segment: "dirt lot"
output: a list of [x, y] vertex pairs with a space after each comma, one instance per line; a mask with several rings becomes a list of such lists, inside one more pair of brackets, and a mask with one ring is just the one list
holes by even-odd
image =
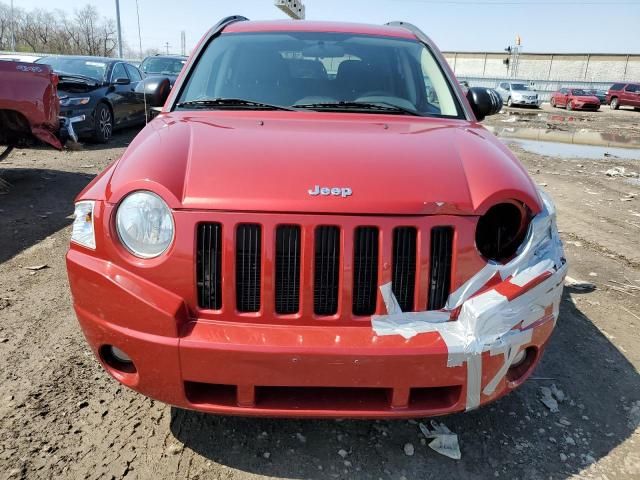
[[[64, 264], [74, 195], [113, 158], [120, 156], [135, 132], [121, 132], [109, 148], [90, 146], [83, 150], [58, 153], [41, 150], [15, 151], [0, 167], [0, 175], [13, 186], [0, 200], [0, 478], [57, 479], [151, 478], [233, 479], [266, 478], [318, 479], [531, 478], [640, 478], [640, 180], [640, 151], [636, 161], [611, 157], [559, 159], [532, 154], [514, 143], [512, 147], [539, 184], [544, 185], [557, 201], [560, 226], [574, 278], [595, 283], [595, 291], [566, 288], [558, 326], [539, 369], [520, 390], [483, 409], [442, 419], [459, 437], [462, 459], [457, 461], [441, 456], [427, 446], [415, 421], [307, 421], [216, 417], [178, 410], [145, 398], [116, 384], [99, 366], [86, 345], [71, 309]], [[550, 119], [543, 111], [528, 112], [541, 128], [570, 131], [587, 128], [640, 140], [640, 113], [606, 111], [598, 113], [571, 113], [573, 119]], [[554, 384], [567, 396], [553, 414], [539, 400], [539, 388]], [[506, 113], [488, 120], [487, 124], [524, 126], [532, 117], [518, 115], [514, 122]], [[414, 455], [406, 455], [403, 447], [410, 442], [415, 448]], [[44, 265], [48, 267], [33, 272], [25, 267]], [[604, 172], [615, 167], [620, 167], [609, 177]]]

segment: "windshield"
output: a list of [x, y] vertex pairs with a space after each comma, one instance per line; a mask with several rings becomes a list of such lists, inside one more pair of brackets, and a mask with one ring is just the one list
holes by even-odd
[[594, 92], [588, 92], [584, 90], [580, 89], [574, 89], [573, 88], [572, 93], [575, 96], [579, 96], [590, 95]]
[[[462, 112], [438, 63], [427, 47], [415, 40], [339, 33], [311, 32], [224, 33], [209, 44], [191, 73], [178, 100], [178, 108], [190, 108], [185, 103], [214, 99], [239, 99], [287, 107], [317, 109], [328, 106], [334, 111], [357, 109], [355, 102], [391, 106], [418, 114], [461, 118]], [[376, 109], [369, 108], [365, 113], [379, 113]]]
[[141, 66], [141, 70], [145, 73], [156, 73], [174, 75], [178, 75], [186, 62], [186, 60], [169, 58], [153, 57], [155, 58], [149, 58], [144, 61]]
[[521, 91], [526, 91], [530, 90], [527, 84], [511, 84], [511, 88], [512, 90]]
[[60, 74], [79, 75], [91, 78], [101, 82], [105, 79], [107, 67], [107, 63], [95, 60], [64, 57], [45, 57], [36, 62], [50, 65], [54, 72]]

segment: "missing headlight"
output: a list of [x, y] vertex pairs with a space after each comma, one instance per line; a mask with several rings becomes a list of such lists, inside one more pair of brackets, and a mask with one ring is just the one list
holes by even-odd
[[516, 252], [525, 237], [529, 216], [527, 208], [519, 203], [500, 203], [490, 208], [478, 221], [475, 240], [478, 251], [487, 259], [499, 262], [508, 261]]

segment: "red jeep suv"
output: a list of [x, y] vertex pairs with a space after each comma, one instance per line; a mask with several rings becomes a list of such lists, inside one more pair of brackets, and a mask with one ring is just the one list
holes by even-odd
[[606, 97], [606, 102], [610, 105], [611, 109], [617, 110], [622, 106], [627, 106], [634, 107], [635, 111], [640, 111], [640, 83], [617, 83], [612, 85], [608, 91]]
[[474, 409], [519, 387], [536, 366], [556, 323], [566, 265], [555, 222], [555, 208], [511, 152], [478, 122], [502, 107], [496, 92], [482, 87], [463, 91], [436, 46], [417, 28], [401, 22], [381, 26], [297, 21], [251, 22], [242, 17], [229, 17], [218, 24], [201, 40], [165, 101], [150, 89], [150, 104], [163, 103], [162, 112], [142, 130], [124, 154], [78, 195], [67, 266], [75, 310], [87, 340], [104, 368], [126, 386], [171, 405], [215, 413], [244, 415], [369, 418], [427, 416]]

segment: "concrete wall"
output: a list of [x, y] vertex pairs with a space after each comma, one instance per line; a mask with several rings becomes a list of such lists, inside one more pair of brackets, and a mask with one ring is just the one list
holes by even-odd
[[[519, 58], [517, 78], [531, 80], [581, 81], [596, 82], [640, 81], [640, 55], [612, 54], [548, 54], [522, 53]], [[484, 53], [472, 52], [444, 52], [445, 57], [458, 76], [479, 77], [500, 77], [505, 78], [511, 76], [503, 62], [508, 54], [491, 52]]]

